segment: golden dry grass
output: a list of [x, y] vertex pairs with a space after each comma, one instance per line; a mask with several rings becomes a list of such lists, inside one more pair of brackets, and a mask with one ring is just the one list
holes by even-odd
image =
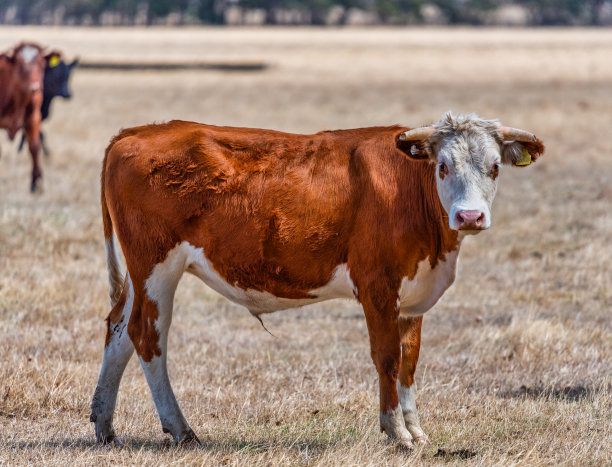
[[[27, 37], [89, 59], [252, 61], [270, 62], [272, 68], [261, 73], [181, 72], [101, 72], [77, 70], [73, 80], [74, 101], [57, 101], [46, 129], [53, 156], [44, 162], [46, 191], [38, 196], [28, 194], [30, 160], [2, 135], [0, 175], [0, 464], [148, 464], [220, 464], [399, 465], [403, 464], [528, 465], [610, 465], [612, 456], [612, 163], [609, 130], [612, 126], [612, 30], [333, 29], [60, 29], [0, 28], [0, 49]], [[302, 132], [400, 122], [411, 126], [438, 119], [445, 110], [471, 111], [534, 131], [549, 146], [546, 156], [532, 168], [504, 170], [493, 214], [493, 228], [463, 243], [458, 280], [442, 301], [426, 316], [417, 378], [422, 425], [433, 443], [411, 454], [396, 448], [378, 432], [377, 379], [370, 359], [364, 320], [356, 303], [337, 301], [264, 317], [273, 339], [245, 310], [227, 302], [192, 277], [185, 277], [178, 290], [169, 353], [171, 380], [186, 417], [205, 445], [197, 450], [168, 447], [137, 359], [130, 362], [120, 390], [115, 426], [128, 445], [124, 450], [96, 446], [88, 411], [102, 356], [107, 298], [107, 283], [98, 199], [100, 161], [108, 139], [122, 127], [174, 118]]]

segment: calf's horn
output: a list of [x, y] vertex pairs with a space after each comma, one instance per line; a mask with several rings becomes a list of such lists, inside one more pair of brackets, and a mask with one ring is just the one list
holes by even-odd
[[433, 134], [436, 130], [433, 126], [428, 126], [426, 127], [421, 127], [409, 130], [399, 135], [399, 140], [404, 141], [424, 140]]
[[499, 130], [504, 140], [509, 141], [529, 142], [533, 142], [537, 141], [536, 136], [529, 132], [524, 130], [508, 127], [501, 126]]

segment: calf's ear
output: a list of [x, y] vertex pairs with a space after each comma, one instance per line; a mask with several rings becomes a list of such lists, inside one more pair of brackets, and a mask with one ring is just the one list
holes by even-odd
[[409, 158], [415, 160], [430, 160], [431, 149], [428, 144], [423, 141], [417, 140], [409, 141], [405, 141], [397, 140], [397, 145], [398, 149], [404, 153]]
[[542, 141], [536, 138], [534, 141], [525, 142], [521, 141], [503, 141], [501, 149], [501, 156], [503, 164], [510, 164], [519, 167], [527, 166], [534, 162], [544, 153], [545, 147]]
[[432, 127], [422, 127], [402, 132], [396, 136], [396, 144], [398, 149], [408, 156], [408, 158], [415, 160], [433, 160], [433, 151], [431, 142], [429, 137], [434, 133], [435, 129]]
[[79, 63], [79, 59], [78, 57], [74, 59], [69, 65], [70, 68], [72, 68], [78, 65]]

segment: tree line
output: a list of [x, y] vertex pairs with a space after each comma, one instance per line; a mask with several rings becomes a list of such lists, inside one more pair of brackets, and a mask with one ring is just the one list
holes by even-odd
[[612, 0], [0, 0], [0, 24], [100, 25], [209, 24], [420, 24], [468, 24], [583, 25], [612, 24]]

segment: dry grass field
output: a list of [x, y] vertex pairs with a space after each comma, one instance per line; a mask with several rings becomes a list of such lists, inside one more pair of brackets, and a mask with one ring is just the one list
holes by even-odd
[[[2, 133], [0, 144], [0, 465], [99, 465], [121, 464], [266, 465], [612, 465], [612, 36], [612, 30], [362, 29], [78, 29], [1, 27], [0, 50], [26, 37], [90, 60], [267, 62], [267, 71], [226, 73], [215, 71], [122, 72], [75, 70], [72, 101], [54, 101], [51, 120], [44, 126], [52, 156], [44, 161], [44, 193], [29, 194], [30, 160]], [[244, 309], [224, 300], [193, 277], [185, 276], [178, 289], [169, 346], [170, 376], [185, 415], [203, 443], [202, 448], [177, 448], [167, 444], [137, 358], [131, 361], [122, 382], [115, 419], [116, 432], [127, 442], [124, 449], [96, 446], [88, 409], [101, 362], [108, 308], [106, 271], [99, 203], [99, 171], [105, 144], [122, 127], [177, 118], [217, 124], [263, 127], [299, 132], [398, 123], [415, 126], [437, 120], [448, 109], [478, 114], [533, 131], [547, 144], [547, 154], [531, 168], [503, 170], [490, 230], [463, 242], [457, 282], [424, 320], [417, 403], [431, 444], [409, 453], [394, 446], [378, 431], [378, 381], [369, 353], [365, 321], [356, 302], [335, 301], [263, 317], [274, 338]]]

